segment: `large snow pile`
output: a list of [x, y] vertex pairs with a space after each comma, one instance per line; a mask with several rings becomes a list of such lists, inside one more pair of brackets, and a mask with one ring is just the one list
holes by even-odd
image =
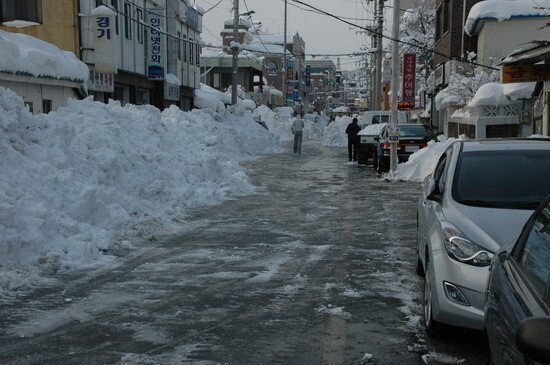
[[255, 122], [251, 112], [235, 115], [228, 112], [218, 113], [208, 110], [196, 110], [186, 113], [174, 107], [162, 112], [151, 106], [121, 106], [119, 102], [104, 104], [92, 100], [70, 101], [68, 106], [46, 115], [32, 115], [25, 107], [22, 99], [9, 90], [0, 87], [0, 207], [0, 296], [9, 294], [11, 290], [39, 285], [45, 281], [44, 277], [53, 273], [108, 263], [115, 259], [109, 254], [119, 247], [131, 247], [135, 242], [150, 238], [141, 235], [181, 230], [183, 214], [195, 207], [218, 203], [223, 200], [251, 193], [254, 189], [240, 163], [255, 156], [280, 151], [278, 139]]
[[468, 15], [465, 25], [465, 30], [468, 35], [472, 35], [476, 32], [476, 28], [479, 20], [494, 19], [498, 21], [502, 21], [518, 17], [550, 16], [550, 0], [485, 0], [473, 5]]
[[231, 96], [215, 89], [202, 83], [200, 89], [196, 90], [195, 89], [194, 107], [202, 109], [211, 109], [215, 111], [220, 111], [224, 110], [226, 104], [231, 104]]
[[54, 45], [33, 37], [23, 34], [12, 33], [0, 30], [0, 72], [5, 72], [66, 80], [85, 83], [89, 77], [89, 70], [86, 64], [78, 60], [74, 53], [62, 50]]
[[275, 112], [285, 117], [290, 118], [294, 115], [294, 109], [291, 107], [278, 107], [274, 109], [274, 113]]
[[[399, 164], [396, 171], [393, 176], [393, 179], [398, 180], [422, 182], [428, 176], [432, 174], [441, 156], [450, 145], [458, 139], [454, 138], [447, 138], [442, 135], [440, 135], [437, 142], [433, 141], [428, 142], [428, 146], [412, 154], [407, 162]], [[461, 136], [460, 139], [465, 138]]]
[[323, 145], [329, 147], [347, 147], [347, 135], [345, 131], [347, 127], [352, 121], [352, 117], [349, 117], [339, 117], [333, 122], [328, 125], [324, 130], [323, 137]]
[[[270, 132], [274, 134], [282, 141], [292, 141], [294, 137], [292, 131], [292, 125], [295, 119], [291, 115], [289, 111], [293, 108], [278, 108], [277, 113], [267, 107], [262, 105], [254, 111], [254, 115], [264, 122], [265, 122]], [[322, 137], [324, 128], [326, 125], [326, 118], [319, 116], [319, 118], [304, 118], [304, 122], [303, 139], [319, 139]]]

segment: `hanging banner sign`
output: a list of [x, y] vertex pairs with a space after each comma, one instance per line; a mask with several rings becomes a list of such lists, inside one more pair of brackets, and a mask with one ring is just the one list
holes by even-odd
[[107, 92], [111, 93], [114, 92], [114, 74], [110, 73], [97, 73], [92, 65], [90, 68], [90, 74], [88, 82], [88, 88], [90, 91]]
[[415, 92], [416, 70], [416, 54], [408, 53], [410, 54], [404, 54], [403, 75], [402, 101], [407, 102], [415, 102]]
[[108, 74], [117, 73], [116, 61], [117, 63], [117, 51], [115, 32], [115, 20], [116, 12], [103, 5], [94, 9], [91, 14], [92, 16], [92, 23], [95, 70], [97, 73]]
[[161, 32], [162, 29], [164, 8], [151, 8], [147, 10], [149, 24], [153, 27], [148, 29], [148, 33], [147, 52], [148, 50], [147, 56], [148, 78], [151, 80], [165, 80], [164, 57], [165, 53], [164, 36]]

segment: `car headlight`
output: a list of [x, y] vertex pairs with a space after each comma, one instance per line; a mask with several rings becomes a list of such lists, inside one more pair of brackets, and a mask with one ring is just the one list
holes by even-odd
[[442, 230], [444, 237], [444, 242], [447, 253], [451, 258], [463, 263], [475, 266], [488, 266], [491, 262], [494, 256], [493, 253], [468, 239], [457, 227], [448, 222], [444, 222], [442, 225]]

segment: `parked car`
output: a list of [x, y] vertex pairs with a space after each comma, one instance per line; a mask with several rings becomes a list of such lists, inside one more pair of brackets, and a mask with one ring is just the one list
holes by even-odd
[[[531, 217], [525, 226], [519, 238], [513, 246], [501, 248], [495, 260], [491, 263], [485, 306], [485, 327], [491, 354], [490, 358], [493, 364], [526, 364], [530, 363], [519, 350], [515, 342], [514, 332], [522, 320], [532, 317], [550, 316], [550, 196]], [[550, 353], [546, 358], [546, 363], [550, 363]], [[550, 338], [550, 331], [544, 335]]]
[[424, 323], [427, 334], [435, 338], [445, 328], [440, 324], [446, 324], [481, 330], [484, 326], [484, 307], [489, 265], [499, 248], [515, 242], [531, 214], [550, 192], [550, 142], [542, 140], [488, 140], [484, 141], [456, 141], [442, 155], [432, 175], [426, 178], [417, 211], [418, 227], [418, 245], [417, 272], [424, 276]]
[[387, 123], [383, 123], [379, 124], [371, 124], [364, 127], [358, 134], [359, 138], [358, 151], [358, 164], [367, 164], [369, 159], [374, 159], [375, 154], [374, 152], [375, 146], [379, 140], [379, 136], [382, 131], [387, 125]]
[[[399, 141], [397, 147], [398, 160], [400, 163], [408, 161], [410, 155], [422, 148], [426, 147], [428, 142], [434, 139], [434, 134], [429, 128], [429, 127], [423, 124], [398, 124], [399, 132]], [[388, 171], [390, 164], [390, 151], [391, 145], [389, 141], [389, 125], [387, 125], [380, 134], [375, 152], [376, 153], [375, 160], [373, 165], [374, 169], [378, 172]]]

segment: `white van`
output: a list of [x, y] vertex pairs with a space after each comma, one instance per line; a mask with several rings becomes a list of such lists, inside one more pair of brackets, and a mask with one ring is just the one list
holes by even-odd
[[[361, 128], [363, 128], [367, 125], [373, 124], [390, 123], [391, 117], [391, 111], [367, 111], [361, 115], [358, 119], [358, 123]], [[409, 122], [407, 113], [403, 111], [398, 111], [398, 124], [407, 123]]]

